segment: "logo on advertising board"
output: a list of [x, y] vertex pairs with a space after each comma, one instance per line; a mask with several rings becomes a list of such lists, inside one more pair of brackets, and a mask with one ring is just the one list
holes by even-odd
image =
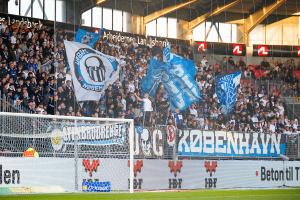
[[233, 44], [233, 53], [232, 51], [233, 55], [239, 56], [243, 54], [243, 48], [242, 44]]
[[98, 181], [96, 178], [94, 181], [90, 179], [86, 180], [85, 178], [82, 183], [82, 191], [85, 192], [110, 192], [111, 190], [111, 183], [108, 181], [104, 182]]
[[18, 184], [20, 184], [20, 171], [18, 170], [13, 170], [5, 169], [4, 170], [3, 165], [0, 164], [0, 187], [3, 183], [3, 185]]
[[269, 54], [269, 49], [267, 45], [258, 45], [258, 56], [268, 56]]
[[218, 164], [217, 166], [217, 161], [205, 161], [204, 164], [205, 169], [207, 173], [208, 175], [209, 173], [209, 177], [205, 178], [205, 188], [216, 188], [217, 180], [216, 176], [215, 178], [214, 175], [215, 174]]
[[300, 47], [298, 47], [297, 50], [297, 56], [300, 57]]
[[169, 146], [174, 146], [176, 138], [176, 127], [173, 125], [167, 125], [167, 141]]
[[97, 172], [97, 168], [99, 167], [100, 163], [100, 161], [98, 160], [94, 160], [90, 161], [89, 159], [83, 159], [82, 163], [86, 172], [88, 172], [90, 177], [92, 177], [93, 173], [93, 172]]
[[197, 42], [198, 46], [198, 52], [201, 53], [205, 52], [207, 49], [207, 43], [205, 42]]
[[[134, 162], [134, 176], [135, 178], [133, 180], [133, 185], [134, 189], [142, 189], [143, 178], [142, 180], [142, 178], [137, 178], [139, 172], [140, 173], [141, 173], [143, 165], [143, 160], [136, 160], [138, 161]], [[130, 188], [130, 179], [128, 179], [128, 188]], [[130, 167], [130, 162], [128, 159], [128, 167]]]
[[83, 159], [82, 161], [82, 165], [85, 172], [89, 174], [87, 175], [91, 178], [83, 179], [82, 182], [82, 191], [85, 192], [110, 192], [111, 190], [111, 183], [108, 181], [99, 181], [99, 178], [94, 178], [93, 180], [94, 175], [98, 170], [98, 169], [100, 166], [100, 160], [98, 159]]
[[299, 181], [300, 179], [300, 170], [299, 172], [300, 167], [296, 167], [290, 166], [285, 167], [285, 169], [280, 170], [272, 168], [268, 168], [264, 166], [261, 166], [260, 171], [258, 169], [255, 173], [257, 177], [260, 177], [260, 180], [263, 181], [271, 182], [286, 181]]
[[182, 180], [183, 182], [182, 178], [177, 178], [177, 174], [180, 173], [183, 166], [182, 161], [177, 161], [175, 162], [171, 160], [168, 162], [168, 166], [170, 170], [170, 174], [171, 172], [174, 176], [174, 178], [170, 178], [169, 181], [169, 189], [181, 189], [182, 185]]

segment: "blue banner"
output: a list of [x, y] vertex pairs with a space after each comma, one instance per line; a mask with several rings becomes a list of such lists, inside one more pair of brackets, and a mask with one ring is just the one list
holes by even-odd
[[221, 107], [221, 111], [223, 114], [227, 114], [231, 112], [233, 109], [235, 105], [237, 98], [237, 89], [240, 83], [241, 73], [242, 72], [234, 72], [236, 73], [229, 74], [216, 79], [216, 93]]
[[278, 134], [250, 133], [227, 132], [223, 131], [215, 131], [187, 130], [179, 130], [178, 155], [181, 156], [214, 156], [237, 157], [280, 157], [280, 155], [284, 155], [286, 146], [285, 141], [284, 135]]
[[170, 47], [166, 47], [163, 52], [164, 62], [159, 61], [155, 59], [152, 59], [149, 64], [147, 74], [142, 81], [141, 87], [143, 92], [147, 92], [152, 96], [154, 96], [158, 87], [159, 83], [162, 83], [168, 95], [168, 99], [172, 110], [178, 109], [183, 110], [189, 106], [193, 103], [200, 100], [200, 92], [197, 84], [194, 79], [196, 73], [196, 69], [193, 61], [185, 59], [182, 57], [172, 53], [170, 53]]
[[89, 32], [85, 30], [79, 28], [76, 33], [75, 40], [77, 42], [78, 42], [91, 46], [89, 47], [93, 47], [98, 40], [99, 40], [103, 33], [103, 29], [101, 29], [99, 33]]

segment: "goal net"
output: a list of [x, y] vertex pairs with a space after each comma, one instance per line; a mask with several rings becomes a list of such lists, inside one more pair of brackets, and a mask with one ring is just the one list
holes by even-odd
[[75, 191], [90, 192], [127, 191], [133, 192], [133, 147], [134, 127], [133, 120], [127, 119], [109, 119], [97, 118], [56, 116], [14, 113], [0, 113], [0, 155], [1, 159], [0, 164], [0, 187], [13, 188], [29, 188], [38, 192], [41, 190], [53, 190], [61, 192], [71, 192]]

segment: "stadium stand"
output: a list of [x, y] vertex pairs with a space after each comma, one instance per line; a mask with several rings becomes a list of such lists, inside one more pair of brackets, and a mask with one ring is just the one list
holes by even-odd
[[[152, 118], [143, 119], [143, 109], [139, 101], [141, 94], [140, 83], [147, 70], [147, 64], [152, 55], [162, 60], [162, 46], [156, 46], [152, 49], [139, 46], [135, 41], [123, 43], [103, 38], [97, 43], [95, 49], [120, 59], [122, 67], [119, 80], [109, 87], [99, 102], [85, 102], [80, 105], [75, 101], [74, 91], [71, 80], [70, 70], [67, 64], [63, 39], [73, 40], [73, 36], [61, 30], [55, 39], [53, 28], [47, 26], [30, 28], [23, 24], [16, 23], [8, 26], [5, 20], [0, 26], [0, 59], [1, 63], [0, 72], [0, 89], [2, 101], [11, 104], [16, 110], [33, 113], [56, 115], [102, 117], [117, 118], [127, 118], [134, 119], [137, 125], [143, 125], [152, 126], [172, 124], [180, 128], [195, 128], [205, 130], [228, 130], [246, 132], [299, 133], [300, 129], [298, 118], [288, 119], [286, 108], [282, 96], [300, 96], [300, 88], [299, 76], [300, 64], [291, 59], [284, 61], [277, 60], [270, 62], [264, 58], [259, 66], [254, 66], [240, 58], [226, 57], [220, 62], [213, 60], [207, 60], [204, 56], [201, 62], [197, 63], [197, 73], [195, 78], [202, 93], [202, 101], [193, 104], [183, 112], [176, 111], [172, 114], [167, 101], [167, 97], [162, 84], [154, 98], [150, 98], [153, 107]], [[238, 70], [242, 70], [242, 79], [238, 94], [238, 99], [232, 115], [228, 116], [223, 115], [220, 111], [215, 93], [215, 76]], [[173, 45], [171, 51], [187, 58], [192, 58], [192, 46], [184, 51]], [[272, 88], [266, 88], [264, 84], [259, 84], [265, 81], [272, 82], [281, 80], [280, 90], [276, 85]], [[53, 44], [56, 38], [57, 45]]]

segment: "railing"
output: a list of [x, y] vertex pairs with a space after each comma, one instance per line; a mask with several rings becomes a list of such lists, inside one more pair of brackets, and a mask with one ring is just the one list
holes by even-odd
[[0, 111], [3, 112], [7, 112], [24, 113], [32, 113], [32, 111], [31, 111], [27, 108], [20, 104], [16, 103], [12, 100], [3, 95], [2, 98], [0, 94], [0, 96]]

